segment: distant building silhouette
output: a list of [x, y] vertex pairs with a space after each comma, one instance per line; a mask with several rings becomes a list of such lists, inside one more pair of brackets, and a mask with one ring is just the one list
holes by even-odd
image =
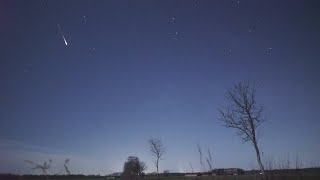
[[219, 168], [221, 169], [217, 169], [211, 170], [212, 175], [240, 175], [244, 174], [244, 170], [243, 170], [239, 168]]

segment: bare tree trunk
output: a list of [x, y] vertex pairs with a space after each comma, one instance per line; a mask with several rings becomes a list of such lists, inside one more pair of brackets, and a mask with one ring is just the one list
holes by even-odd
[[157, 170], [157, 174], [159, 174], [158, 167], [159, 160], [157, 160], [156, 165]]
[[160, 176], [158, 168], [159, 166], [158, 167], [159, 163], [159, 159], [157, 159], [156, 164], [157, 172], [158, 180], [160, 180]]
[[264, 179], [266, 179], [266, 176], [264, 168], [262, 163], [261, 160], [260, 152], [256, 141], [254, 139], [253, 143], [256, 153], [258, 164], [260, 168], [263, 178]]

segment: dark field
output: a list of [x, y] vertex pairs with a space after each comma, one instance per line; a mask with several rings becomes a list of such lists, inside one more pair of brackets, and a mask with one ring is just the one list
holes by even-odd
[[[143, 177], [135, 178], [125, 178], [120, 176], [116, 176], [108, 175], [110, 176], [80, 175], [54, 175], [48, 176], [40, 175], [23, 175], [23, 176], [8, 174], [0, 174], [0, 180], [4, 179], [5, 180], [49, 180], [47, 179], [54, 180], [132, 180], [192, 180], [262, 180], [262, 176], [257, 173], [257, 169], [252, 171], [246, 171], [241, 175], [209, 175], [191, 176], [187, 176], [192, 174], [178, 173], [160, 174], [160, 177], [153, 175], [147, 175]], [[298, 171], [291, 169], [292, 170], [287, 169], [267, 171], [266, 174], [268, 178], [267, 180], [320, 180], [320, 168], [305, 168]]]
[[[261, 177], [254, 175], [240, 175], [236, 176], [213, 176], [193, 177], [182, 177], [184, 176], [176, 177], [161, 177], [160, 180], [257, 180], [261, 179]], [[77, 179], [82, 180], [104, 180], [108, 179], [121, 180], [125, 180], [124, 178], [120, 178], [100, 177], [84, 177], [80, 178], [70, 177], [71, 178], [65, 177], [58, 177], [60, 178], [54, 177], [47, 177], [49, 178], [41, 177], [37, 177], [33, 178], [27, 177], [29, 178], [21, 177], [10, 177], [12, 178], [4, 177], [0, 177], [1, 180], [4, 179], [8, 179], [16, 180], [14, 179], [21, 180], [40, 180], [44, 179], [61, 180], [73, 180]], [[318, 180], [320, 179], [320, 175], [303, 175], [299, 176], [291, 175], [278, 175], [268, 178], [271, 180]], [[154, 177], [147, 177], [143, 178], [139, 178], [139, 180], [157, 180], [160, 178]]]

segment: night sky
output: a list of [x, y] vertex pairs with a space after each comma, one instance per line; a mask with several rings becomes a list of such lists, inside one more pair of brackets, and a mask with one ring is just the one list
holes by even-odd
[[246, 169], [258, 168], [253, 148], [249, 143], [244, 144], [234, 131], [221, 126], [218, 120], [218, 109], [226, 104], [225, 93], [234, 83], [241, 80], [255, 82], [258, 101], [266, 107], [264, 115], [267, 120], [262, 129], [260, 143], [263, 160], [272, 158], [278, 161], [299, 157], [305, 166], [320, 166], [320, 122], [319, 118], [320, 106], [320, 20], [319, 1], [288, 0], [284, 1], [226, 0], [220, 1], [188, 0], [100, 1], [58, 1], [42, 0], [24, 1], [2, 0], [0, 6], [0, 172], [22, 173], [40, 173], [22, 161], [30, 160], [40, 163], [51, 158], [53, 162], [50, 173], [63, 173], [63, 160], [70, 157], [69, 168], [72, 173], [101, 174], [122, 171], [123, 163], [129, 155], [135, 155], [147, 163], [149, 173], [155, 170], [147, 139], [159, 136], [168, 151], [160, 163], [160, 171], [167, 170], [181, 172], [191, 172], [189, 161], [195, 170], [201, 170], [197, 148], [199, 143], [205, 152], [209, 148], [213, 153], [214, 167], [238, 167]]

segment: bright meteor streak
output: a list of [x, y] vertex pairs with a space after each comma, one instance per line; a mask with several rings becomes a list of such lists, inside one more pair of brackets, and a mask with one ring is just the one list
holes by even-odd
[[63, 37], [65, 44], [65, 45], [69, 45], [68, 44], [65, 38]]
[[61, 34], [63, 38], [65, 44], [67, 47], [68, 44], [63, 34], [59, 24], [58, 23], [58, 27]]

